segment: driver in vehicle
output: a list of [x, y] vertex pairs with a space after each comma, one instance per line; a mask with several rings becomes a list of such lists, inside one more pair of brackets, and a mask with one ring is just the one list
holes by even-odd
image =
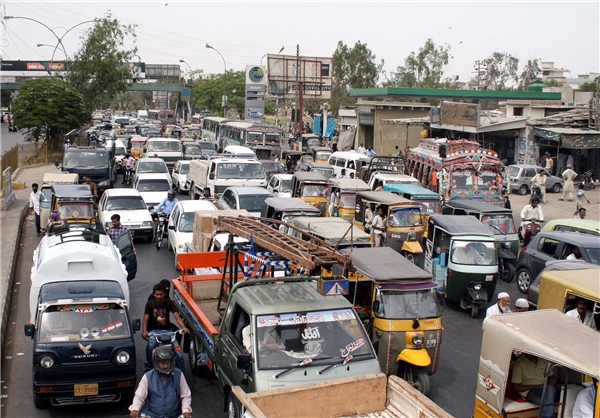
[[[265, 329], [267, 328], [259, 328], [259, 338], [258, 345], [259, 351], [266, 349], [273, 351], [284, 350], [285, 346], [275, 328]], [[252, 354], [252, 335], [250, 324], [242, 330], [243, 343], [244, 347], [249, 354]]]
[[464, 247], [460, 247], [456, 249], [453, 253], [452, 257], [452, 261], [459, 264], [468, 264], [466, 265], [475, 264], [483, 264], [483, 259], [475, 247], [475, 243], [467, 243]]
[[[537, 405], [544, 404], [547, 406], [542, 407], [540, 417], [545, 418], [554, 418], [554, 406], [550, 404], [555, 402], [557, 391], [554, 385], [556, 381], [556, 379], [551, 371], [548, 375], [548, 384], [544, 392], [544, 385], [548, 363], [547, 361], [529, 354], [524, 353], [513, 365], [512, 380], [513, 386], [521, 395], [527, 401]], [[542, 400], [542, 393], [544, 397]]]

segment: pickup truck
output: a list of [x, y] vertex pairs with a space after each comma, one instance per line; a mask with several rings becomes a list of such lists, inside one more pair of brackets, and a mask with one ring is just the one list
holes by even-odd
[[366, 376], [347, 378], [322, 382], [291, 388], [269, 390], [248, 394], [240, 386], [234, 386], [232, 391], [236, 398], [234, 405], [235, 414], [243, 414], [244, 418], [289, 417], [319, 417], [323, 418], [344, 417], [375, 417], [390, 418], [403, 417], [436, 418], [440, 417], [452, 418], [452, 416], [406, 382], [393, 374], [386, 380], [385, 374], [377, 373]]
[[189, 188], [190, 199], [195, 200], [202, 196], [204, 187], [209, 187], [211, 191], [211, 195], [221, 195], [226, 188], [233, 186], [247, 186], [266, 187], [267, 183], [264, 169], [261, 163], [255, 159], [237, 158], [233, 157], [223, 158], [217, 158], [215, 157], [208, 160], [203, 160], [199, 159], [190, 161], [190, 167], [187, 181]]
[[366, 376], [347, 378], [300, 386], [293, 388], [278, 389], [248, 394], [240, 387], [236, 386], [231, 390], [235, 396], [234, 411], [238, 414], [243, 413], [245, 418], [298, 417], [375, 417], [390, 418], [394, 417], [451, 418], [449, 414], [406, 382], [393, 374], [386, 380], [385, 374], [378, 373]]
[[[191, 368], [195, 375], [213, 372], [224, 397], [224, 407], [231, 411], [235, 404], [231, 388], [237, 385], [248, 393], [349, 377], [363, 376], [379, 372], [380, 368], [372, 346], [363, 326], [351, 304], [342, 296], [325, 296], [318, 291], [316, 279], [306, 276], [240, 280], [228, 291], [226, 307], [219, 311], [222, 286], [228, 287], [221, 274], [187, 275], [188, 271], [197, 268], [221, 268], [227, 252], [216, 251], [211, 253], [189, 253], [180, 255], [179, 260], [182, 276], [173, 280], [173, 300], [180, 314], [191, 333], [186, 342]], [[243, 274], [238, 272], [238, 277], [243, 279]]]

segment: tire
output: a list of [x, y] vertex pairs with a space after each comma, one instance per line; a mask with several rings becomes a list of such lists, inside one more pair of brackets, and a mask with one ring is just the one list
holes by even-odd
[[518, 270], [517, 275], [517, 284], [518, 288], [522, 293], [526, 294], [531, 283], [532, 279], [531, 274], [529, 270], [525, 268], [522, 268]]
[[472, 304], [471, 309], [470, 315], [472, 318], [477, 319], [479, 316], [479, 305], [475, 304]]
[[553, 193], [558, 193], [560, 192], [562, 188], [560, 184], [561, 183], [555, 183], [550, 190]]
[[407, 382], [424, 395], [427, 396], [429, 395], [431, 388], [431, 383], [430, 378], [426, 371], [424, 367], [416, 367], [405, 363], [400, 365], [399, 366], [399, 377]]
[[407, 251], [404, 251], [402, 255], [409, 261], [413, 264], [417, 265], [416, 261], [416, 258], [414, 254]]
[[514, 279], [515, 273], [515, 269], [513, 265], [509, 262], [504, 260], [503, 264], [504, 268], [501, 272], [499, 269], [499, 275], [500, 279], [508, 283], [512, 282]]
[[163, 227], [161, 227], [157, 230], [156, 245], [157, 250], [160, 250], [164, 239], [164, 232]]
[[230, 418], [242, 418], [241, 407], [241, 406], [235, 397], [232, 391], [230, 391], [228, 395], [227, 402], [227, 417]]
[[526, 185], [522, 185], [518, 190], [518, 193], [521, 195], [526, 195], [528, 192], [528, 187]]
[[190, 195], [190, 200], [197, 200], [198, 198], [195, 191], [195, 185], [194, 183], [190, 183], [189, 193]]
[[197, 365], [196, 358], [197, 353], [196, 350], [196, 341], [194, 337], [190, 335], [190, 341], [188, 349], [188, 359], [190, 364], [190, 368], [192, 372], [193, 375], [198, 376], [200, 375], [200, 366]]
[[48, 408], [50, 404], [50, 400], [48, 399], [43, 398], [43, 397], [36, 394], [33, 394], [33, 398], [34, 404], [37, 409], [46, 409]]

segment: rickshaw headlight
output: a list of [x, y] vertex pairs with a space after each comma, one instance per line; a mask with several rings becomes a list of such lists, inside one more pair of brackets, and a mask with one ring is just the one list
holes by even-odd
[[481, 290], [482, 287], [481, 284], [475, 284], [474, 286], [474, 290], [478, 291]]
[[509, 250], [511, 249], [511, 243], [509, 242], [505, 242], [501, 245], [503, 245], [504, 249]]
[[417, 239], [417, 234], [414, 232], [410, 232], [409, 234], [408, 232], [407, 239], [409, 241], [413, 241]]
[[413, 344], [417, 346], [422, 346], [424, 341], [424, 338], [422, 334], [415, 334], [414, 336], [413, 334], [412, 340]]

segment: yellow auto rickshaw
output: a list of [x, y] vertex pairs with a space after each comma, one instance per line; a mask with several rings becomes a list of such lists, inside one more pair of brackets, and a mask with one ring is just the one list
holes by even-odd
[[311, 151], [314, 162], [321, 163], [328, 163], [329, 158], [330, 156], [333, 152], [331, 148], [322, 146], [312, 147]]
[[335, 217], [341, 217], [349, 222], [353, 222], [355, 213], [356, 203], [356, 196], [357, 192], [370, 190], [369, 186], [364, 181], [357, 179], [345, 179], [329, 178], [329, 191], [327, 197], [327, 207], [326, 216]]
[[97, 219], [97, 214], [94, 199], [89, 185], [85, 184], [54, 184], [51, 186], [52, 194], [52, 207], [53, 211], [57, 212], [61, 220], [67, 222], [70, 228], [77, 227], [94, 227]]
[[326, 178], [321, 173], [315, 172], [297, 172], [293, 174], [292, 183], [292, 197], [297, 197], [314, 206], [320, 210], [321, 216], [325, 216], [326, 208], [326, 197], [328, 190], [328, 183]]
[[[539, 386], [543, 394], [551, 388], [558, 393], [554, 403], [546, 406], [553, 409], [552, 415], [557, 417], [586, 416], [597, 418], [600, 414], [600, 400], [598, 382], [600, 378], [600, 333], [584, 326], [577, 326], [576, 320], [554, 309], [490, 316], [484, 320], [475, 395], [474, 418], [516, 418], [541, 416], [540, 406], [523, 398], [522, 386], [523, 381], [520, 377], [527, 362], [532, 362], [529, 366], [542, 368], [545, 377]], [[583, 391], [590, 392], [587, 399], [591, 400], [590, 413], [574, 412], [574, 406], [577, 396]], [[518, 370], [516, 378], [514, 370]]]
[[346, 297], [352, 302], [362, 318], [367, 318], [367, 329], [378, 357], [382, 371], [389, 375], [394, 374], [407, 381], [423, 394], [428, 395], [431, 387], [429, 375], [436, 372], [442, 338], [442, 321], [443, 297], [436, 292], [437, 284], [433, 279], [432, 275], [419, 268], [392, 249], [387, 247], [379, 248], [356, 248], [348, 253], [355, 274], [347, 274], [350, 284], [350, 292]]
[[131, 139], [130, 144], [130, 153], [136, 160], [139, 159], [147, 141], [148, 137], [142, 136], [136, 136]]

